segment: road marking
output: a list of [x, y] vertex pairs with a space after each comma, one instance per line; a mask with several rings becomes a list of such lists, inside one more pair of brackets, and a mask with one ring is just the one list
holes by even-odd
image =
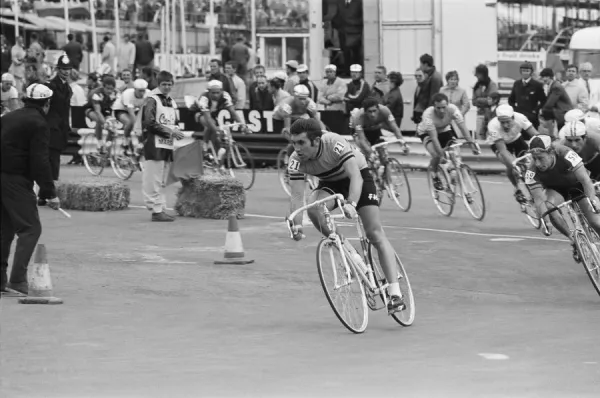
[[484, 358], [484, 359], [493, 360], [506, 360], [510, 358], [507, 355], [495, 353], [479, 353], [478, 355]]
[[493, 238], [489, 240], [491, 241], [500, 242], [510, 242], [521, 241], [524, 239], [520, 238]]
[[[506, 185], [507, 183], [500, 181], [494, 181], [482, 180], [478, 180], [482, 183], [498, 185]], [[420, 177], [409, 177], [409, 181], [412, 180], [419, 180], [428, 181], [428, 178]]]

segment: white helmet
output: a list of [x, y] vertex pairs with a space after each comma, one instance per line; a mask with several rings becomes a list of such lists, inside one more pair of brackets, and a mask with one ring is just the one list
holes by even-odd
[[27, 87], [26, 92], [26, 98], [35, 100], [39, 100], [51, 98], [53, 94], [52, 90], [44, 84], [34, 83]]
[[565, 122], [579, 121], [583, 121], [585, 115], [583, 111], [579, 109], [572, 109], [565, 114], [564, 117]]
[[496, 115], [499, 119], [502, 118], [512, 118], [514, 115], [514, 110], [511, 105], [505, 104], [501, 104], [503, 105], [499, 105], [496, 109]]
[[586, 127], [584, 123], [576, 120], [577, 121], [571, 121], [566, 123], [563, 127], [559, 133], [560, 138], [569, 137], [580, 137], [585, 136], [587, 132]]
[[143, 90], [147, 89], [148, 85], [148, 83], [146, 80], [142, 79], [136, 79], [133, 83], [133, 87], [134, 89]]
[[300, 97], [308, 97], [310, 94], [308, 89], [305, 85], [301, 84], [299, 84], [294, 87], [294, 95]]

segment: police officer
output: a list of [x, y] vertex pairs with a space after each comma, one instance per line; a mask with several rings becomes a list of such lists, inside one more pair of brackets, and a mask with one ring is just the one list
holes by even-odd
[[58, 59], [56, 76], [45, 84], [52, 90], [53, 94], [47, 118], [50, 129], [50, 164], [53, 180], [57, 181], [59, 177], [60, 163], [60, 155], [67, 145], [68, 137], [71, 130], [69, 122], [70, 103], [73, 93], [68, 81], [69, 76], [73, 65], [67, 55], [61, 55]]
[[[60, 203], [56, 195], [49, 160], [49, 146], [50, 132], [46, 118], [53, 93], [47, 86], [37, 83], [26, 88], [24, 100], [25, 106], [2, 117], [1, 142], [1, 178], [0, 185], [1, 191], [0, 250], [1, 254], [0, 287], [3, 292], [8, 288], [27, 294], [28, 289], [27, 276], [27, 268], [41, 233], [41, 225], [36, 203], [36, 196], [33, 190], [34, 181], [39, 187], [39, 198], [46, 200], [49, 207], [58, 210]], [[11, 245], [16, 234], [18, 238], [9, 282], [7, 277], [8, 261]]]

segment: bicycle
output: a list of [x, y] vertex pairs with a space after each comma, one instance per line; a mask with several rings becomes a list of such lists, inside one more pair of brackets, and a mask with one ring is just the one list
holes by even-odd
[[[405, 171], [402, 165], [397, 159], [389, 157], [387, 149], [388, 145], [395, 143], [403, 142], [402, 138], [383, 142], [374, 145], [370, 148], [376, 152], [376, 158], [374, 162], [369, 160], [369, 166], [373, 175], [377, 188], [380, 207], [383, 200], [383, 191], [387, 192], [389, 198], [404, 212], [408, 212], [412, 202], [410, 185]], [[399, 189], [406, 188], [406, 193], [401, 196]], [[409, 147], [403, 143], [405, 153], [409, 152]]]
[[[456, 196], [462, 197], [465, 206], [472, 217], [481, 222], [485, 215], [485, 200], [481, 186], [475, 173], [469, 166], [462, 162], [460, 154], [460, 149], [467, 141], [452, 141], [444, 149], [445, 156], [438, 168], [438, 175], [441, 181], [443, 188], [439, 190], [435, 188], [433, 180], [434, 174], [430, 166], [427, 171], [429, 188], [434, 203], [442, 215], [446, 216], [450, 216], [453, 212], [456, 201]], [[478, 195], [482, 203], [478, 205], [475, 200]]]
[[[317, 267], [321, 284], [327, 299], [335, 315], [346, 328], [354, 333], [362, 333], [366, 330], [368, 323], [368, 310], [376, 311], [387, 307], [389, 296], [387, 292], [388, 284], [378, 259], [377, 251], [367, 238], [359, 216], [355, 222], [359, 238], [343, 238], [337, 233], [335, 220], [344, 218], [344, 214], [332, 215], [325, 205], [326, 202], [335, 200], [341, 212], [343, 195], [335, 194], [309, 204], [298, 209], [286, 218], [288, 228], [293, 237], [294, 217], [304, 211], [317, 206], [322, 206], [328, 228], [332, 231], [328, 237], [324, 237], [317, 246]], [[415, 316], [415, 305], [413, 293], [408, 276], [399, 256], [395, 253], [396, 263], [398, 267], [398, 279], [406, 307], [401, 311], [390, 314], [394, 320], [403, 326], [409, 326], [413, 324]], [[341, 291], [342, 300], [346, 297], [357, 302], [347, 307], [341, 301], [338, 305], [333, 295]], [[349, 240], [359, 240], [362, 251], [362, 255], [350, 244]], [[328, 283], [326, 279], [326, 271], [331, 271], [332, 280]], [[328, 257], [331, 261], [330, 267], [323, 265]], [[356, 309], [356, 316], [349, 313]]]
[[[571, 234], [570, 238], [574, 244], [588, 276], [598, 294], [600, 295], [600, 238], [596, 232], [589, 224], [578, 203], [580, 200], [585, 199], [592, 205], [591, 201], [585, 194], [581, 194], [556, 206], [542, 214], [540, 218], [544, 218], [554, 212], [558, 211], [567, 224]], [[596, 183], [594, 187], [598, 188], [600, 183]], [[593, 207], [596, 214], [599, 210]]]
[[536, 229], [542, 229], [545, 236], [551, 236], [551, 231], [545, 222], [543, 218], [539, 217], [529, 187], [525, 182], [525, 174], [528, 170], [528, 166], [531, 161], [531, 154], [526, 154], [517, 158], [512, 162], [513, 172], [521, 186], [526, 188], [521, 190], [526, 199], [520, 204], [521, 212], [525, 215], [532, 226]]
[[233, 178], [237, 178], [241, 180], [240, 176], [246, 176], [247, 181], [241, 181], [245, 190], [249, 190], [254, 185], [256, 171], [255, 171], [253, 158], [246, 146], [235, 141], [231, 132], [232, 128], [242, 125], [240, 122], [233, 124], [227, 124], [218, 127], [223, 131], [223, 136], [221, 140], [222, 146], [226, 151], [224, 156], [225, 164], [221, 165], [216, 151], [211, 140], [206, 145], [206, 150], [204, 158], [204, 168], [216, 172], [229, 175]]
[[[289, 183], [289, 173], [287, 169], [288, 164], [287, 153], [287, 148], [284, 148], [278, 152], [277, 160], [278, 178], [281, 186], [285, 193], [289, 196], [291, 196], [291, 189]], [[306, 175], [306, 183], [308, 187], [309, 192], [313, 191], [317, 187], [318, 183], [318, 179], [313, 176]]]

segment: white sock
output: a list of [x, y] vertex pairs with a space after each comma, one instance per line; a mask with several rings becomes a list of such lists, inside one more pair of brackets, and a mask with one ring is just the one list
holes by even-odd
[[398, 282], [393, 282], [395, 283], [390, 283], [388, 287], [388, 292], [390, 296], [397, 296], [402, 297]]

